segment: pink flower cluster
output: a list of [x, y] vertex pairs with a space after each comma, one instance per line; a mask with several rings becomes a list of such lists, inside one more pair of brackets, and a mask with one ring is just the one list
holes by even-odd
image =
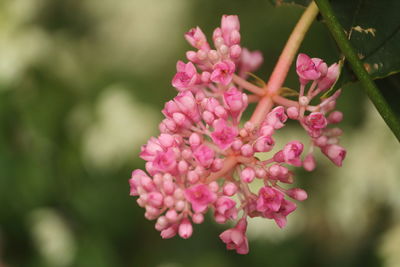
[[[175, 98], [167, 102], [162, 112], [166, 116], [159, 126], [161, 134], [156, 138], [152, 137], [142, 148], [140, 157], [146, 161], [146, 172], [139, 170], [133, 171], [130, 182], [130, 195], [139, 197], [136, 202], [146, 210], [145, 217], [150, 220], [156, 220], [155, 227], [161, 234], [162, 238], [171, 238], [177, 235], [186, 239], [193, 234], [193, 225], [202, 223], [207, 212], [211, 210], [215, 221], [221, 224], [237, 220], [236, 226], [221, 233], [220, 237], [228, 249], [236, 250], [238, 254], [247, 254], [249, 249], [246, 233], [248, 217], [262, 217], [274, 220], [279, 227], [284, 227], [288, 215], [297, 208], [293, 200], [302, 201], [307, 199], [307, 193], [299, 188], [286, 188], [282, 184], [290, 185], [294, 182], [293, 173], [289, 170], [289, 166], [303, 167], [309, 171], [315, 169], [314, 148], [319, 147], [324, 154], [337, 165], [341, 166], [346, 153], [344, 149], [338, 145], [338, 138], [342, 132], [337, 128], [328, 129], [328, 125], [338, 123], [342, 118], [340, 111], [334, 111], [336, 99], [340, 92], [325, 99], [315, 106], [309, 104], [315, 96], [331, 87], [338, 77], [339, 71], [337, 63], [329, 67], [320, 59], [312, 58], [300, 53], [296, 66], [301, 85], [299, 98], [297, 102], [279, 96], [275, 98], [267, 95], [251, 95], [244, 92], [249, 87], [256, 87], [245, 80], [249, 72], [255, 71], [261, 64], [263, 60], [261, 53], [257, 51], [252, 52], [240, 46], [240, 24], [237, 16], [223, 15], [220, 27], [214, 30], [212, 39], [215, 49], [212, 49], [204, 34], [198, 26], [185, 34], [185, 39], [196, 49], [186, 53], [187, 63], [178, 60], [177, 71], [171, 83], [179, 92]], [[311, 137], [311, 143], [307, 155], [303, 157], [304, 145], [296, 140], [288, 142], [282, 149], [275, 149], [274, 135], [283, 127], [289, 118], [298, 121]], [[261, 122], [248, 121], [242, 124], [241, 119], [243, 112], [247, 109], [250, 97], [257, 99], [271, 97], [275, 106], [265, 113]], [[248, 186], [257, 179], [262, 185], [256, 193]], [[260, 160], [257, 155], [270, 151], [270, 157], [266, 160]], [[305, 95], [305, 88], [311, 80], [312, 84]]]

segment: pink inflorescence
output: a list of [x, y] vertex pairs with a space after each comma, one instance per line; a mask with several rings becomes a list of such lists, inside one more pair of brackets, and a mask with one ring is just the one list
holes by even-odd
[[[186, 239], [193, 234], [193, 225], [202, 223], [206, 212], [211, 209], [215, 220], [219, 224], [238, 220], [234, 227], [223, 232], [220, 237], [228, 249], [236, 250], [240, 254], [247, 254], [249, 249], [246, 233], [247, 217], [262, 217], [274, 220], [279, 227], [285, 227], [287, 216], [297, 208], [293, 200], [302, 201], [307, 199], [307, 193], [299, 188], [286, 189], [280, 185], [293, 183], [293, 173], [287, 166], [302, 167], [309, 172], [315, 168], [314, 150], [318, 147], [334, 164], [341, 166], [346, 152], [338, 143], [338, 138], [343, 132], [338, 128], [326, 128], [342, 120], [342, 113], [334, 110], [339, 91], [314, 106], [310, 105], [311, 100], [331, 87], [339, 75], [339, 67], [336, 63], [329, 67], [319, 58], [310, 58], [303, 53], [298, 56], [296, 70], [301, 84], [298, 101], [289, 100], [279, 95], [275, 98], [266, 94], [249, 95], [242, 90], [257, 87], [246, 81], [249, 72], [255, 71], [264, 59], [259, 51], [252, 52], [240, 46], [239, 20], [237, 16], [223, 15], [221, 26], [215, 29], [212, 38], [215, 49], [211, 47], [200, 27], [194, 28], [185, 34], [185, 39], [197, 50], [186, 52], [188, 63], [177, 61], [177, 71], [171, 83], [179, 92], [175, 98], [167, 102], [162, 112], [166, 116], [159, 126], [161, 134], [156, 138], [152, 137], [142, 148], [140, 157], [146, 161], [146, 171], [134, 170], [130, 181], [130, 195], [139, 197], [136, 202], [146, 210], [145, 217], [150, 220], [156, 220], [155, 228], [161, 232], [162, 238], [170, 238], [178, 235]], [[275, 146], [274, 135], [283, 127], [288, 119], [297, 120], [310, 136], [311, 142], [307, 153], [303, 157], [304, 145], [294, 139], [278, 150]], [[241, 125], [241, 116], [248, 106], [250, 97], [257, 99], [270, 96], [274, 105], [259, 123], [249, 120]], [[258, 178], [264, 186], [253, 192], [248, 186]], [[256, 153], [271, 152], [268, 160], [260, 160]], [[311, 82], [306, 94], [304, 89]]]

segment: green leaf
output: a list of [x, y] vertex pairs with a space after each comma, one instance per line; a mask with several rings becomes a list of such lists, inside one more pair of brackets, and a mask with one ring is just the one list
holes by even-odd
[[[345, 30], [348, 38], [358, 56], [364, 64], [364, 66], [373, 79], [382, 78], [400, 71], [400, 15], [399, 17], [400, 4], [399, 0], [335, 0], [330, 1], [335, 15]], [[312, 1], [308, 0], [271, 0], [275, 5], [288, 4], [294, 4], [306, 6]], [[341, 82], [348, 82], [353, 76], [347, 75]]]

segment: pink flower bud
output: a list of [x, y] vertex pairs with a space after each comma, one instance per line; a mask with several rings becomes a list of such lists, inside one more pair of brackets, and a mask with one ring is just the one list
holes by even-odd
[[214, 65], [213, 70], [210, 77], [211, 81], [218, 83], [219, 83], [226, 86], [227, 85], [231, 82], [233, 75], [235, 71], [235, 65], [232, 61], [228, 60], [226, 60], [218, 63]]
[[286, 112], [288, 116], [290, 119], [294, 119], [294, 120], [298, 118], [299, 114], [299, 111], [297, 107], [289, 107]]
[[226, 91], [225, 91], [223, 96], [224, 102], [228, 109], [231, 115], [234, 119], [236, 121], [238, 121], [242, 112], [246, 109], [247, 105], [247, 95], [241, 92], [236, 88], [235, 87], [231, 87], [231, 88]]
[[238, 16], [232, 15], [223, 15], [221, 22], [221, 28], [222, 36], [224, 40], [227, 45], [237, 44], [237, 42], [232, 43], [231, 40], [232, 32], [237, 31], [235, 32], [239, 32], [240, 28], [240, 24], [239, 21]]
[[262, 136], [256, 141], [253, 147], [256, 152], [267, 152], [271, 151], [275, 143], [271, 136]]
[[212, 164], [211, 169], [214, 172], [216, 172], [222, 169], [223, 168], [224, 160], [220, 158], [216, 158], [216, 160], [215, 158]]
[[333, 111], [333, 112], [329, 114], [328, 119], [329, 123], [340, 123], [338, 122], [342, 121], [343, 117], [343, 113], [339, 111]]
[[289, 196], [294, 199], [299, 201], [303, 201], [307, 199], [308, 197], [307, 193], [303, 189], [297, 188], [292, 188], [294, 189], [287, 190], [286, 193]]
[[189, 143], [191, 147], [199, 147], [197, 146], [201, 145], [202, 141], [200, 135], [197, 133], [192, 133], [189, 138]]
[[204, 215], [201, 213], [195, 213], [192, 217], [192, 221], [196, 224], [201, 224], [204, 220]]
[[338, 64], [336, 63], [334, 63], [328, 68], [327, 73], [325, 77], [318, 81], [318, 88], [322, 91], [324, 91], [330, 88], [331, 88], [338, 78], [340, 73], [340, 68]]
[[198, 49], [209, 49], [209, 46], [207, 42], [206, 37], [202, 31], [199, 27], [198, 27], [190, 29], [185, 35], [185, 39], [189, 42], [189, 44]]
[[313, 171], [315, 169], [316, 165], [315, 159], [312, 153], [311, 153], [307, 155], [303, 161], [303, 166], [305, 170], [309, 171]]
[[194, 184], [198, 182], [199, 180], [199, 175], [194, 171], [189, 171], [187, 177], [188, 181], [192, 184]]
[[175, 225], [173, 225], [162, 231], [161, 232], [161, 237], [164, 239], [168, 239], [174, 237], [177, 233], [177, 228], [178, 226], [174, 224]]
[[202, 117], [205, 122], [210, 125], [212, 125], [213, 121], [214, 123], [215, 118], [213, 114], [213, 113], [210, 112], [206, 110], [206, 111], [203, 112]]
[[193, 229], [192, 225], [187, 218], [184, 218], [179, 226], [179, 236], [183, 238], [183, 239], [187, 239], [187, 238], [191, 237], [192, 233], [193, 233]]
[[246, 144], [242, 146], [240, 150], [242, 155], [246, 157], [250, 157], [254, 155], [254, 151], [251, 145], [250, 144]]
[[250, 72], [252, 72], [256, 70], [260, 67], [263, 62], [263, 56], [261, 52], [259, 51], [254, 51], [250, 52], [247, 48], [243, 48], [242, 52], [241, 57], [240, 69], [241, 73]]
[[255, 176], [255, 172], [252, 168], [248, 167], [244, 169], [243, 169], [240, 174], [241, 179], [243, 182], [250, 183], [254, 180]]
[[242, 48], [238, 45], [234, 45], [230, 47], [230, 54], [231, 58], [234, 58], [235, 59], [240, 57], [242, 52]]
[[231, 182], [229, 182], [224, 185], [223, 190], [224, 195], [231, 196], [232, 196], [237, 193], [238, 187], [236, 186], [237, 185]]
[[336, 165], [340, 167], [342, 166], [342, 162], [344, 159], [346, 155], [346, 150], [340, 146], [338, 145], [335, 144], [331, 145], [326, 145], [325, 147], [321, 148], [322, 152]]

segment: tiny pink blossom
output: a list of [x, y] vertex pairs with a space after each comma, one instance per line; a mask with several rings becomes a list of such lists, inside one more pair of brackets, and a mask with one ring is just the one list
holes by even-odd
[[194, 122], [196, 123], [201, 120], [201, 116], [199, 112], [198, 107], [196, 100], [193, 95], [192, 92], [188, 91], [183, 91], [178, 94], [174, 99], [174, 100], [176, 104], [180, 110], [181, 111]]
[[220, 239], [225, 243], [228, 250], [235, 250], [239, 254], [247, 254], [249, 251], [248, 240], [245, 234], [246, 229], [247, 227], [247, 223], [245, 219], [241, 219], [235, 227], [227, 230], [220, 234]]
[[322, 130], [328, 125], [328, 121], [325, 117], [324, 113], [320, 112], [313, 112], [307, 116], [304, 120], [306, 127], [307, 125], [309, 135], [314, 138], [318, 137], [322, 134]]
[[325, 147], [321, 148], [322, 152], [335, 164], [340, 167], [342, 166], [342, 162], [344, 159], [346, 155], [346, 150], [342, 147], [338, 145], [334, 144], [330, 145], [326, 145]]
[[326, 75], [327, 69], [326, 63], [324, 63], [321, 59], [315, 58], [311, 58], [305, 54], [300, 53], [298, 56], [296, 63], [296, 70], [301, 82], [304, 86], [308, 81], [312, 80], [316, 80], [320, 78], [321, 76]]
[[147, 144], [142, 146], [141, 148], [140, 157], [145, 160], [147, 161], [151, 161], [154, 160], [155, 157], [157, 152], [162, 151], [164, 150], [157, 138], [153, 137], [152, 137], [148, 140]]
[[240, 119], [240, 116], [247, 106], [247, 95], [241, 92], [236, 88], [235, 87], [231, 87], [231, 88], [224, 92], [224, 102], [226, 106], [227, 106], [232, 117], [237, 121]]
[[130, 195], [133, 196], [139, 196], [138, 189], [138, 188], [140, 185], [140, 180], [142, 176], [148, 177], [147, 176], [147, 174], [143, 171], [139, 169], [133, 170], [131, 178], [129, 179], [130, 189]]
[[177, 164], [175, 156], [175, 154], [171, 148], [170, 148], [166, 151], [159, 151], [157, 152], [153, 162], [153, 167], [157, 170], [163, 172], [169, 172], [173, 173], [175, 172], [175, 168]]
[[199, 184], [193, 186], [186, 189], [184, 193], [186, 200], [190, 202], [192, 206], [192, 208], [196, 213], [200, 213], [205, 211], [207, 208], [207, 206], [215, 201], [217, 197], [215, 193], [211, 191], [207, 185], [203, 184]]
[[181, 91], [187, 89], [192, 86], [195, 85], [198, 79], [198, 75], [195, 67], [192, 62], [190, 62], [186, 64], [182, 61], [178, 61], [177, 64], [177, 71], [178, 71], [175, 75], [172, 81], [172, 85], [176, 88]]
[[282, 149], [282, 154], [285, 162], [294, 166], [296, 166], [298, 167], [302, 165], [300, 158], [299, 158], [303, 150], [303, 146], [304, 147], [302, 143], [298, 141], [292, 141], [285, 145], [285, 146], [283, 150]]
[[230, 198], [225, 196], [221, 196], [223, 197], [218, 198], [214, 205], [215, 205], [215, 211], [214, 218], [215, 216], [217, 222], [220, 223], [225, 223], [227, 220], [232, 219], [236, 219], [238, 211], [237, 210], [236, 206], [236, 202]]
[[213, 126], [214, 128], [214, 132], [212, 132], [211, 137], [213, 141], [219, 148], [224, 150], [228, 148], [232, 143], [237, 135], [238, 135], [238, 131], [236, 127], [230, 127], [225, 120], [221, 119], [219, 119], [214, 122]]
[[211, 148], [204, 144], [199, 146], [195, 149], [193, 154], [197, 162], [202, 166], [206, 168], [209, 168], [213, 162], [215, 156], [215, 152]]
[[308, 197], [307, 193], [303, 189], [297, 188], [293, 188], [286, 191], [286, 194], [292, 198], [299, 201], [303, 201], [307, 199]]
[[256, 140], [256, 141], [254, 145], [253, 146], [255, 151], [258, 152], [267, 152], [271, 151], [274, 146], [275, 142], [271, 136], [263, 136]]
[[189, 42], [189, 44], [198, 49], [209, 50], [210, 48], [208, 43], [207, 42], [205, 34], [202, 31], [199, 27], [198, 27], [190, 29], [185, 35], [185, 39]]
[[327, 73], [325, 77], [318, 81], [318, 88], [322, 91], [324, 91], [332, 87], [332, 86], [336, 81], [337, 80], [340, 73], [340, 68], [338, 64], [336, 63], [334, 63], [328, 68]]
[[218, 83], [219, 83], [226, 86], [227, 85], [232, 81], [233, 74], [235, 71], [235, 65], [232, 61], [228, 60], [226, 60], [218, 63], [214, 65], [213, 70], [210, 77], [211, 81]]
[[287, 114], [286, 116], [284, 107], [280, 106], [277, 106], [269, 112], [265, 119], [264, 124], [272, 126], [274, 129], [278, 129], [283, 127], [287, 119]]
[[279, 210], [276, 212], [267, 211], [263, 213], [263, 216], [267, 218], [274, 219], [277, 225], [281, 228], [285, 227], [287, 222], [287, 221], [286, 217], [292, 212], [296, 209], [296, 204], [287, 200], [283, 199]]
[[278, 190], [270, 186], [263, 186], [259, 191], [258, 197], [257, 200], [257, 205], [256, 207], [258, 211], [263, 212], [268, 211], [275, 212], [279, 210], [281, 205], [281, 203], [284, 198], [284, 194]]

